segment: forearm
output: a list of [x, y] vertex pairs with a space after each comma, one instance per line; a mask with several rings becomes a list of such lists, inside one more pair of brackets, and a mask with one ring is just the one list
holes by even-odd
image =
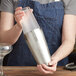
[[63, 25], [62, 30], [62, 44], [61, 45], [53, 55], [52, 57], [53, 59], [57, 59], [57, 61], [60, 61], [61, 60], [70, 54], [73, 50], [73, 49], [75, 42], [75, 37], [76, 23], [76, 16], [72, 15], [66, 15], [68, 14], [64, 15]]
[[17, 41], [22, 31], [22, 28], [17, 26], [17, 24], [13, 26], [10, 30], [6, 31], [0, 31], [0, 42], [3, 42], [13, 44]]
[[52, 59], [54, 59], [58, 62], [67, 56], [72, 52], [74, 47], [75, 41], [65, 40], [62, 44], [52, 56]]

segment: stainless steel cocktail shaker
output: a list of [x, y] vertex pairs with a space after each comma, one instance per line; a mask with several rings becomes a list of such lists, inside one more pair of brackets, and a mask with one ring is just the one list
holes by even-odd
[[48, 65], [48, 64], [51, 60], [51, 58], [47, 44], [47, 42], [46, 42], [44, 34], [42, 30], [38, 24], [32, 12], [28, 9], [31, 9], [27, 7], [22, 9], [24, 10], [22, 11], [25, 11], [25, 14], [22, 20], [21, 21], [21, 22], [23, 29], [24, 34], [26, 42], [27, 42], [28, 46], [29, 47], [31, 52], [35, 59], [38, 64], [44, 64]]

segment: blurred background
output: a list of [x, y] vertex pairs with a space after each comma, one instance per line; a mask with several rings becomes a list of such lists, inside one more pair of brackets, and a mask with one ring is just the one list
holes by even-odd
[[75, 44], [73, 52], [69, 55], [69, 63], [74, 62], [76, 62], [76, 41], [75, 39]]

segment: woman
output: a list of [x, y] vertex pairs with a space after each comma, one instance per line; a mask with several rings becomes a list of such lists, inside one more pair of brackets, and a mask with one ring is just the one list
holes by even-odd
[[[51, 0], [19, 0], [2, 0], [1, 5], [1, 9], [2, 13], [1, 14], [0, 37], [0, 42], [9, 42], [10, 44], [14, 44], [13, 47], [13, 51], [8, 55], [8, 59], [5, 58], [7, 61], [7, 65], [19, 66], [28, 66], [37, 65], [29, 50], [29, 49], [24, 39], [24, 36], [22, 32], [22, 26], [20, 25], [20, 21], [24, 15], [24, 12], [21, 11], [22, 7], [24, 7], [28, 6], [32, 8], [33, 10], [33, 12], [40, 26], [43, 30], [47, 41], [50, 52], [52, 56], [52, 58], [51, 56], [52, 61], [48, 63], [53, 66], [49, 67], [44, 64], [40, 65], [37, 66], [40, 72], [47, 74], [50, 73], [52, 74], [55, 70], [56, 71], [57, 64], [61, 66], [67, 64], [68, 62], [68, 58], [65, 57], [69, 55], [72, 51], [75, 43], [75, 25], [76, 15], [75, 17], [76, 11], [72, 9], [75, 9], [75, 7], [74, 5], [76, 4], [75, 0], [63, 0], [63, 1], [57, 0], [53, 0], [58, 2], [54, 2]], [[16, 21], [18, 23], [14, 25], [14, 16]], [[64, 10], [63, 3], [64, 1], [65, 10], [65, 16], [64, 14]], [[20, 7], [18, 7], [17, 9], [17, 6], [22, 6]], [[15, 16], [14, 13], [14, 12], [15, 10]], [[64, 16], [64, 21], [63, 19]], [[16, 11], [15, 9], [16, 8]]]

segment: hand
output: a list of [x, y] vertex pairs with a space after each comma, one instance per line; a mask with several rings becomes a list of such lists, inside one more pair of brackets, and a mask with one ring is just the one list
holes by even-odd
[[19, 8], [16, 8], [15, 12], [15, 16], [14, 16], [17, 23], [20, 25], [20, 22], [22, 18], [24, 15], [24, 11], [20, 11], [22, 10], [22, 7], [17, 7]]
[[43, 74], [52, 74], [56, 71], [57, 65], [57, 61], [53, 60], [49, 62], [48, 66], [44, 64], [38, 65], [37, 66], [38, 70]]
[[[26, 14], [24, 13], [26, 12], [22, 11], [22, 7], [18, 7], [17, 9], [16, 7], [15, 14], [15, 19], [18, 24], [21, 25], [20, 22], [22, 19], [22, 17]], [[34, 10], [30, 9], [31, 12]], [[27, 19], [27, 14], [26, 17]], [[27, 8], [27, 7], [26, 6], [26, 8]], [[28, 13], [28, 12], [27, 11], [27, 13]]]

